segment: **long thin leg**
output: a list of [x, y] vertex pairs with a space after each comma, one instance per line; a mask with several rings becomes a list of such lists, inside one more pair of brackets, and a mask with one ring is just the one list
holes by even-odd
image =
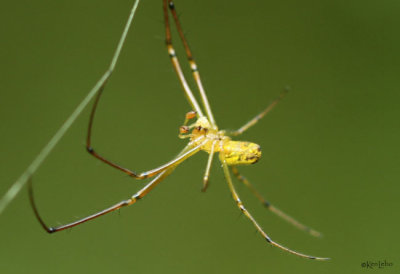
[[[150, 182], [144, 187], [135, 194], [128, 199], [120, 202], [110, 207], [98, 212], [83, 218], [74, 222], [59, 226], [55, 227], [51, 227], [47, 226], [41, 217], [35, 203], [34, 199], [32, 182], [31, 178], [28, 182], [28, 187], [30, 202], [36, 217], [42, 226], [48, 233], [52, 233], [68, 229], [86, 222], [116, 210], [133, 204], [143, 197], [148, 193], [159, 183], [169, 175], [177, 167], [179, 163], [174, 163], [176, 164], [170, 166], [165, 170], [160, 173]], [[189, 144], [179, 155], [184, 155], [190, 148]]]
[[111, 166], [137, 179], [143, 179], [151, 177], [159, 173], [168, 168], [168, 167], [177, 163], [178, 164], [195, 153], [200, 149], [200, 146], [195, 147], [191, 150], [187, 151], [184, 155], [182, 155], [163, 165], [154, 169], [140, 173], [139, 174], [133, 171], [126, 168], [120, 166], [106, 159], [95, 151], [91, 145], [92, 130], [95, 114], [97, 109], [98, 103], [102, 94], [103, 89], [101, 89], [98, 94], [94, 102], [89, 121], [87, 136], [86, 148], [89, 153], [98, 159]]
[[238, 170], [235, 166], [231, 166], [232, 171], [235, 176], [249, 188], [251, 192], [255, 195], [262, 204], [264, 206], [269, 210], [285, 220], [297, 228], [306, 232], [313, 236], [317, 237], [321, 237], [321, 233], [301, 223], [295, 219], [277, 208], [262, 197], [262, 196], [254, 187], [248, 180], [247, 178], [240, 174]]
[[138, 192], [130, 198], [122, 201], [110, 207], [91, 215], [74, 222], [59, 226], [55, 227], [51, 227], [47, 226], [39, 214], [39, 213], [34, 201], [32, 184], [30, 180], [28, 184], [30, 201], [36, 217], [42, 226], [48, 233], [52, 233], [68, 229], [91, 220], [111, 212], [126, 206], [132, 205], [137, 201], [143, 197], [153, 188], [172, 172], [176, 168], [173, 166], [162, 172], [143, 188]]
[[205, 192], [208, 186], [209, 180], [209, 176], [212, 162], [214, 154], [216, 142], [217, 142], [216, 140], [212, 143], [207, 164], [205, 174], [203, 178], [203, 184], [202, 191]]
[[12, 185], [6, 193], [0, 200], [0, 215], [8, 205], [15, 197], [26, 183], [30, 177], [34, 174], [43, 162], [55, 147], [87, 105], [99, 90], [103, 89], [112, 73], [118, 60], [127, 35], [129, 30], [138, 6], [140, 0], [136, 0], [133, 5], [126, 23], [122, 34], [112, 58], [112, 61], [104, 74], [97, 82], [87, 95], [76, 108], [57, 131], [24, 172]]
[[201, 109], [190, 88], [183, 73], [174, 49], [172, 45], [171, 34], [171, 29], [170, 31], [168, 12], [167, 3], [168, 2], [164, 1], [164, 17], [166, 28], [166, 43], [169, 56], [182, 86], [185, 92], [185, 94], [191, 106], [196, 112], [199, 117], [204, 116]]
[[[164, 0], [164, 7], [168, 4], [170, 10], [173, 17], [180, 37], [184, 46], [191, 70], [196, 83], [200, 93], [203, 104], [209, 120], [213, 127], [216, 128], [216, 123], [213, 116], [210, 105], [207, 98], [200, 76], [197, 65], [194, 59], [191, 51], [187, 41], [185, 37], [178, 17], [175, 8], [173, 1], [168, 1], [169, 0]], [[166, 21], [166, 28], [169, 29], [170, 27], [168, 21]], [[164, 9], [164, 12], [167, 12], [165, 8]], [[171, 32], [168, 30], [169, 34]], [[172, 43], [171, 46], [172, 48]]]
[[224, 157], [223, 152], [220, 152], [220, 158], [224, 172], [225, 177], [232, 195], [232, 196], [236, 203], [238, 207], [242, 212], [253, 224], [256, 228], [259, 233], [265, 238], [268, 243], [281, 249], [288, 252], [298, 256], [310, 259], [321, 260], [327, 260], [330, 258], [325, 258], [312, 256], [297, 252], [286, 247], [272, 240], [264, 231], [261, 227], [247, 210], [244, 206], [237, 193], [233, 185], [229, 171], [228, 166]]
[[267, 114], [271, 111], [282, 98], [286, 95], [289, 90], [287, 87], [283, 92], [281, 92], [280, 96], [273, 101], [268, 107], [252, 119], [249, 121], [247, 123], [237, 130], [230, 133], [230, 135], [237, 136], [241, 134], [254, 125]]

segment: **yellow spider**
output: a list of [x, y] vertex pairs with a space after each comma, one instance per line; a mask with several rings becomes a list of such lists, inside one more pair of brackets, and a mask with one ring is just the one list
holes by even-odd
[[[117, 61], [114, 59], [109, 71], [105, 74], [103, 84], [98, 87], [98, 94], [94, 102], [89, 122], [86, 147], [88, 152], [96, 158], [136, 179], [144, 179], [155, 176], [153, 180], [131, 197], [101, 211], [71, 223], [55, 227], [48, 227], [40, 216], [33, 197], [32, 182], [29, 182], [30, 201], [35, 214], [42, 227], [49, 233], [61, 231], [75, 226], [126, 206], [132, 205], [146, 195], [158, 184], [174, 171], [179, 164], [201, 150], [208, 152], [209, 156], [203, 181], [203, 192], [207, 187], [210, 170], [214, 154], [218, 153], [225, 177], [234, 200], [241, 211], [252, 223], [269, 244], [301, 257], [319, 260], [326, 260], [329, 258], [310, 256], [290, 249], [272, 240], [264, 231], [245, 207], [238, 195], [232, 182], [229, 167], [237, 178], [247, 186], [266, 208], [300, 229], [305, 231], [314, 236], [319, 237], [320, 233], [302, 224], [269, 203], [258, 193], [248, 180], [239, 173], [236, 166], [256, 163], [261, 156], [260, 146], [254, 143], [241, 141], [233, 141], [231, 137], [240, 135], [266, 115], [286, 93], [286, 90], [262, 112], [236, 131], [230, 132], [219, 130], [214, 118], [205, 92], [201, 81], [199, 71], [183, 33], [175, 8], [173, 1], [163, 0], [163, 6], [166, 35], [166, 42], [168, 53], [186, 96], [193, 110], [187, 113], [184, 125], [180, 127], [179, 138], [186, 138], [190, 140], [176, 158], [161, 166], [145, 172], [137, 173], [114, 163], [106, 159], [95, 151], [91, 144], [91, 133], [96, 109], [106, 83]], [[168, 9], [171, 13], [185, 50], [195, 82], [200, 93], [205, 114], [195, 98], [184, 76], [172, 43]], [[188, 125], [189, 120], [198, 119], [193, 123]], [[126, 32], [122, 34], [121, 42], [125, 38]], [[126, 30], [130, 27], [128, 19]]]

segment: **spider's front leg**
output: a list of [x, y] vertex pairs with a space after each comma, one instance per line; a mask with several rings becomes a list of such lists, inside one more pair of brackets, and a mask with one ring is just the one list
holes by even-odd
[[191, 156], [188, 152], [194, 151], [198, 152], [204, 143], [204, 141], [199, 144], [194, 146], [192, 141], [178, 154], [177, 159], [183, 159], [180, 161], [174, 161], [166, 168], [162, 171], [150, 182], [144, 187], [135, 194], [128, 199], [120, 202], [110, 207], [98, 212], [73, 222], [64, 225], [53, 227], [47, 226], [41, 217], [38, 210], [34, 199], [32, 182], [30, 178], [28, 187], [30, 202], [36, 217], [41, 225], [48, 233], [52, 233], [60, 231], [71, 228], [106, 214], [127, 206], [131, 205], [135, 203], [146, 195], [157, 185], [162, 181], [178, 166], [180, 162], [186, 159]]

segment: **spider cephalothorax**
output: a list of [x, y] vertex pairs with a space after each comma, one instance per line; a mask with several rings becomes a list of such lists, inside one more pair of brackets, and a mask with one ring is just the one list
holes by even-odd
[[[201, 145], [201, 150], [208, 152], [206, 153], [218, 152], [223, 154], [225, 160], [228, 165], [244, 165], [257, 163], [261, 156], [261, 149], [259, 145], [251, 142], [243, 141], [234, 141], [228, 136], [226, 136], [226, 131], [213, 128], [208, 120], [205, 116], [199, 117], [196, 122], [188, 126], [186, 124], [190, 119], [194, 118], [195, 111], [192, 111], [186, 114], [185, 125], [181, 126], [180, 129], [180, 138], [189, 138], [194, 145]], [[192, 130], [190, 134], [186, 134], [191, 130]]]

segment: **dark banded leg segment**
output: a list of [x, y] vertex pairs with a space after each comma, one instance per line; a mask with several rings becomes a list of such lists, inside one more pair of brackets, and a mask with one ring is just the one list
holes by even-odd
[[[183, 161], [199, 151], [201, 147], [201, 145], [197, 145], [197, 146], [192, 148], [183, 154], [170, 161], [165, 164], [158, 167], [154, 169], [140, 173], [139, 174], [118, 165], [104, 158], [100, 155], [95, 152], [91, 147], [88, 148], [88, 152], [92, 155], [98, 159], [111, 166], [117, 169], [122, 171], [132, 177], [136, 179], [145, 179], [154, 176], [167, 169], [171, 166], [180, 164]], [[203, 139], [204, 137], [203, 135], [196, 140]]]
[[237, 193], [233, 185], [229, 171], [229, 169], [225, 159], [222, 152], [220, 154], [220, 158], [224, 172], [224, 173], [226, 179], [233, 198], [236, 203], [238, 207], [247, 218], [251, 221], [258, 231], [264, 238], [268, 243], [285, 251], [300, 257], [317, 260], [327, 260], [330, 258], [317, 257], [308, 255], [295, 251], [284, 246], [272, 240], [264, 231], [245, 207]]
[[[188, 43], [184, 35], [173, 1], [164, 0], [164, 8], [167, 4], [167, 2], [176, 26], [178, 32], [184, 47], [191, 70], [197, 86], [208, 118], [212, 126], [216, 128], [216, 123], [212, 113], [211, 108], [206, 95], [200, 76], [197, 65], [194, 59]], [[169, 24], [166, 24], [166, 28], [169, 29], [170, 28]], [[166, 10], [163, 11], [166, 12]]]
[[34, 199], [32, 183], [31, 178], [28, 183], [28, 186], [30, 201], [32, 207], [35, 215], [41, 225], [48, 233], [52, 233], [60, 231], [71, 228], [109, 213], [119, 209], [133, 204], [143, 197], [174, 170], [176, 166], [174, 166], [162, 172], [155, 178], [143, 188], [130, 198], [122, 201], [110, 207], [96, 213], [88, 216], [77, 221], [63, 225], [55, 227], [51, 227], [47, 226], [39, 214], [38, 210], [35, 203]]
[[185, 92], [187, 99], [191, 106], [193, 110], [195, 110], [198, 116], [204, 116], [201, 109], [190, 88], [182, 71], [178, 58], [177, 58], [175, 50], [172, 45], [171, 32], [169, 21], [168, 10], [168, 3], [164, 0], [163, 4], [164, 16], [166, 31], [166, 43], [169, 56], [173, 65], [175, 71]]
[[262, 197], [262, 196], [244, 176], [240, 174], [238, 170], [235, 166], [231, 166], [232, 171], [235, 176], [243, 183], [245, 184], [261, 203], [262, 205], [272, 212], [288, 222], [289, 223], [301, 230], [306, 232], [313, 236], [317, 237], [321, 237], [322, 235], [321, 233], [301, 223], [292, 217], [288, 215], [274, 206]]
[[[130, 198], [126, 200], [120, 202], [110, 207], [96, 213], [88, 216], [77, 221], [63, 225], [55, 227], [51, 227], [47, 226], [41, 217], [38, 210], [34, 199], [32, 182], [30, 178], [28, 187], [30, 202], [32, 207], [35, 215], [41, 225], [48, 233], [52, 233], [68, 229], [96, 218], [119, 209], [133, 204], [146, 195], [157, 185], [169, 175], [170, 175], [175, 168], [180, 164], [176, 163], [171, 165], [160, 173], [151, 181], [144, 187], [135, 194]], [[178, 154], [178, 158], [184, 155], [188, 152], [192, 150], [191, 143], [190, 143]], [[204, 142], [197, 146], [197, 148], [204, 144]]]

